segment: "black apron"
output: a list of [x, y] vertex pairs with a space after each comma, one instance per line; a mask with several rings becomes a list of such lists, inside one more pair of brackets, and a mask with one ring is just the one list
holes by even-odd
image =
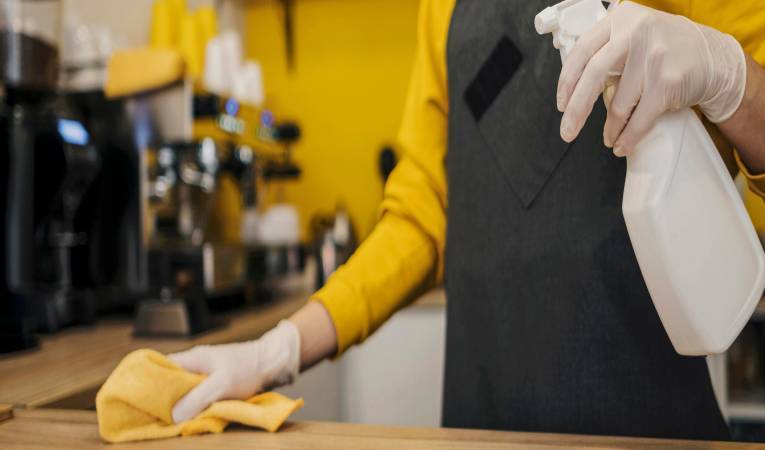
[[443, 416], [444, 426], [513, 430], [708, 439], [728, 439], [728, 431], [715, 399], [704, 357], [680, 357], [673, 349], [657, 315], [636, 262], [621, 211], [626, 160], [614, 157], [601, 141], [605, 112], [600, 99], [578, 139], [569, 146], [559, 138], [560, 113], [555, 109], [555, 90], [561, 62], [549, 36], [538, 36], [533, 29], [533, 16], [552, 2], [533, 0], [458, 0], [449, 30], [447, 56], [450, 106], [448, 151], [446, 159], [449, 198], [445, 280], [448, 298], [447, 337]]

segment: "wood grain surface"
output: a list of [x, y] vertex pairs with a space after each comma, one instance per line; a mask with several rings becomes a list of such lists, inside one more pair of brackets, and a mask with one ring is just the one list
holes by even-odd
[[65, 449], [87, 450], [94, 449], [179, 449], [256, 448], [260, 450], [299, 449], [390, 449], [403, 450], [432, 448], [447, 449], [509, 449], [513, 450], [604, 449], [647, 450], [659, 449], [672, 450], [712, 450], [755, 449], [765, 447], [760, 444], [728, 443], [608, 437], [450, 429], [389, 427], [321, 422], [303, 422], [287, 423], [278, 433], [269, 433], [241, 427], [230, 427], [224, 434], [195, 436], [115, 445], [102, 443], [98, 435], [95, 412], [87, 411], [46, 409], [20, 410], [13, 419], [0, 423], [0, 441], [4, 450]]
[[308, 293], [303, 293], [265, 306], [240, 310], [230, 313], [226, 317], [230, 322], [223, 327], [191, 339], [175, 338], [137, 338], [132, 335], [132, 322], [128, 320], [102, 320], [93, 326], [71, 328], [41, 339], [41, 347], [27, 352], [0, 356], [0, 402], [28, 408], [51, 406], [70, 408], [93, 408], [95, 393], [120, 360], [129, 352], [142, 348], [151, 348], [165, 353], [183, 350], [197, 344], [216, 344], [257, 338], [283, 318], [288, 317], [307, 301]]
[[13, 417], [13, 406], [9, 404], [0, 404], [0, 422], [2, 422], [9, 419]]

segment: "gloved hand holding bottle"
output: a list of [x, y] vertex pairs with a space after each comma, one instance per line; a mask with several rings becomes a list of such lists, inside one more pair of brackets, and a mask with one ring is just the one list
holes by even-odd
[[288, 384], [295, 380], [300, 370], [309, 367], [325, 357], [335, 352], [337, 343], [334, 328], [327, 312], [319, 303], [311, 301], [288, 320], [284, 320], [257, 340], [230, 344], [198, 346], [186, 351], [168, 355], [171, 360], [188, 371], [209, 376], [176, 403], [172, 412], [174, 422], [179, 423], [193, 418], [215, 401], [230, 399], [246, 399], [265, 390]]
[[604, 142], [618, 157], [629, 153], [664, 112], [698, 105], [707, 118], [715, 124], [727, 120], [736, 112], [744, 96], [747, 74], [747, 59], [739, 43], [733, 37], [679, 15], [673, 15], [630, 2], [624, 2], [612, 7], [607, 17], [579, 39], [563, 65], [558, 84], [557, 108], [564, 113], [561, 124], [561, 137], [569, 142], [575, 139], [592, 110], [593, 105], [604, 89], [610, 75], [620, 73], [621, 77], [610, 105], [604, 129]]
[[[625, 224], [647, 288], [657, 312], [676, 351], [684, 355], [706, 355], [724, 352], [732, 343], [759, 302], [765, 285], [765, 254], [719, 150], [690, 106], [699, 104], [709, 119], [719, 122], [742, 122], [739, 109], [748, 110], [743, 100], [746, 91], [747, 59], [734, 37], [695, 24], [689, 20], [628, 3], [612, 8], [610, 16], [599, 0], [566, 0], [539, 12], [533, 22], [539, 34], [553, 33], [553, 45], [560, 50], [563, 64], [558, 93], [559, 109], [565, 109], [561, 133], [565, 140], [572, 140], [572, 121], [578, 134], [597, 97], [608, 83], [604, 96], [609, 112], [603, 133], [607, 146], [616, 141], [615, 153], [621, 156], [628, 150], [622, 205]], [[623, 84], [606, 80], [621, 74]]]

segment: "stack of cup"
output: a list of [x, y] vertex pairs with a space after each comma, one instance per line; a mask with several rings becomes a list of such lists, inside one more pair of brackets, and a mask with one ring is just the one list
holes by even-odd
[[259, 63], [253, 60], [242, 61], [242, 47], [239, 33], [232, 30], [227, 30], [209, 41], [207, 46], [203, 79], [205, 88], [211, 92], [221, 95], [230, 95], [241, 103], [247, 104], [257, 107], [261, 107], [265, 99], [262, 71]]

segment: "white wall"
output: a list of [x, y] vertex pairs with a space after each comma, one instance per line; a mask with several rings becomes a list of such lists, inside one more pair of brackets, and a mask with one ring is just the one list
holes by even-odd
[[[71, 15], [79, 19], [82, 23], [104, 25], [112, 31], [120, 47], [133, 47], [144, 46], [148, 43], [150, 26], [151, 12], [154, 0], [63, 0], [63, 16]], [[210, 5], [217, 4], [221, 28], [231, 27], [241, 30], [244, 7], [246, 0], [187, 0], [190, 10], [202, 5]]]
[[305, 403], [303, 408], [291, 416], [291, 420], [340, 421], [341, 417], [341, 398], [339, 364], [329, 361], [325, 361], [302, 374], [293, 385], [277, 389], [283, 394], [293, 398], [303, 398]]
[[415, 426], [440, 427], [441, 415], [445, 337], [445, 308], [441, 306], [413, 306], [399, 313], [361, 346], [350, 350], [340, 362], [341, 414], [342, 421], [397, 426]]
[[350, 350], [337, 362], [325, 362], [303, 374], [294, 385], [279, 390], [292, 397], [304, 397], [305, 407], [293, 417], [297, 420], [318, 420], [390, 425], [440, 427], [445, 337], [445, 308], [442, 304], [434, 305], [416, 305], [399, 312], [363, 344]]

